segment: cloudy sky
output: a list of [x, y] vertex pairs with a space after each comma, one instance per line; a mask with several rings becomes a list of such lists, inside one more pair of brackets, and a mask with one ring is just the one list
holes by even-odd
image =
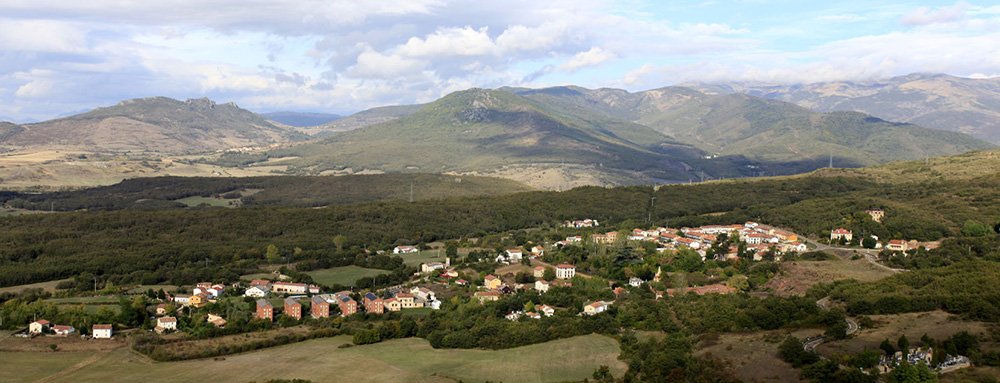
[[310, 0], [181, 0], [147, 1], [107, 0], [5, 0], [0, 3], [0, 119], [21, 122], [45, 119], [133, 98], [162, 95], [181, 99], [206, 97], [260, 111], [292, 110], [348, 113], [375, 106], [429, 101], [453, 91], [474, 87], [576, 85], [640, 90], [693, 81], [751, 81], [786, 82], [871, 79], [918, 72], [939, 72], [972, 77], [1000, 75], [1000, 7], [997, 2], [906, 2], [762, 0], [730, 1], [553, 0], [459, 1], [440, 0], [370, 1]]

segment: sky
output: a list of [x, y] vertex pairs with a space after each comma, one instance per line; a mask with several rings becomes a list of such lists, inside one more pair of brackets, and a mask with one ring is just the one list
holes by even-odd
[[748, 0], [744, 1], [462, 0], [349, 1], [335, 0], [174, 0], [152, 1], [102, 0], [5, 0], [0, 3], [0, 120], [31, 122], [71, 114], [133, 98], [163, 96], [181, 99], [206, 97], [261, 112], [288, 110], [346, 114], [377, 106], [429, 102], [451, 92], [475, 87], [580, 85], [591, 88], [612, 87], [635, 91], [691, 82], [752, 81], [786, 83], [850, 80], [865, 81], [918, 72], [946, 73], [967, 78], [1000, 76], [1000, 2]]

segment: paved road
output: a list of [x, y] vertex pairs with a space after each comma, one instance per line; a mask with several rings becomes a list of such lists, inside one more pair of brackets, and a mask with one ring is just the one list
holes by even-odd
[[[821, 335], [811, 338], [805, 338], [803, 345], [803, 349], [807, 351], [815, 351], [815, 348], [825, 341], [825, 337]], [[860, 331], [860, 325], [854, 320], [850, 318], [844, 318], [847, 325], [846, 335], [850, 336]], [[824, 310], [829, 310], [829, 305], [830, 297], [828, 296], [816, 301], [817, 306]]]

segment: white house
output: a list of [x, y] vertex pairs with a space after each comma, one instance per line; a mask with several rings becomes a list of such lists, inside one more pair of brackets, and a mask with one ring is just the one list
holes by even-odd
[[156, 328], [158, 332], [163, 332], [169, 330], [177, 330], [177, 318], [168, 316], [164, 317], [157, 318], [157, 324]]
[[541, 293], [544, 293], [548, 291], [550, 285], [547, 281], [539, 279], [538, 281], [537, 279], [534, 285], [534, 289]]
[[584, 306], [584, 310], [583, 315], [594, 315], [605, 312], [608, 308], [613, 302], [596, 301], [596, 302], [591, 303]]
[[76, 331], [74, 327], [73, 326], [65, 325], [55, 325], [51, 327], [53, 331], [56, 335], [65, 336], [66, 336]]
[[542, 314], [547, 317], [549, 317], [553, 316], [555, 311], [553, 307], [545, 305], [536, 305], [536, 310]]
[[410, 291], [413, 295], [421, 299], [431, 301], [436, 299], [435, 293], [431, 290], [423, 287], [419, 287], [415, 286]]
[[633, 277], [629, 279], [629, 285], [635, 287], [640, 287], [644, 282], [643, 280], [637, 277]]
[[267, 285], [256, 285], [249, 288], [245, 290], [244, 295], [245, 297], [261, 298], [266, 297], [269, 293], [271, 288]]
[[112, 336], [113, 326], [110, 324], [94, 324], [92, 331], [93, 338], [98, 339], [110, 339]]
[[838, 228], [831, 231], [830, 240], [836, 240], [843, 239], [850, 242], [853, 238], [853, 233], [849, 230], [842, 228]]
[[531, 247], [531, 254], [536, 257], [539, 257], [544, 256], [544, 251], [545, 253], [544, 247], [539, 245], [538, 245]]
[[34, 334], [41, 334], [51, 326], [50, 322], [44, 319], [40, 319], [29, 324], [29, 333]]
[[437, 270], [442, 270], [446, 268], [446, 264], [439, 262], [433, 262], [429, 263], [425, 263], [421, 264], [421, 273], [430, 273]]
[[418, 248], [414, 246], [409, 246], [405, 245], [403, 246], [398, 246], [393, 249], [393, 254], [408, 254], [415, 253], [419, 252], [419, 248]]
[[568, 264], [563, 263], [556, 266], [556, 279], [572, 279], [575, 275], [575, 266]]

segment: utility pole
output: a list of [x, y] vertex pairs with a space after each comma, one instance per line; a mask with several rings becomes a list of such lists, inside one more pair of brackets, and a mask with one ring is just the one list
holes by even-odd
[[414, 186], [412, 180], [410, 186], [409, 202], [412, 203], [414, 202]]
[[651, 222], [651, 214], [654, 209], [654, 207], [655, 195], [651, 195], [650, 200], [650, 206], [647, 217], [647, 224], [648, 226]]

